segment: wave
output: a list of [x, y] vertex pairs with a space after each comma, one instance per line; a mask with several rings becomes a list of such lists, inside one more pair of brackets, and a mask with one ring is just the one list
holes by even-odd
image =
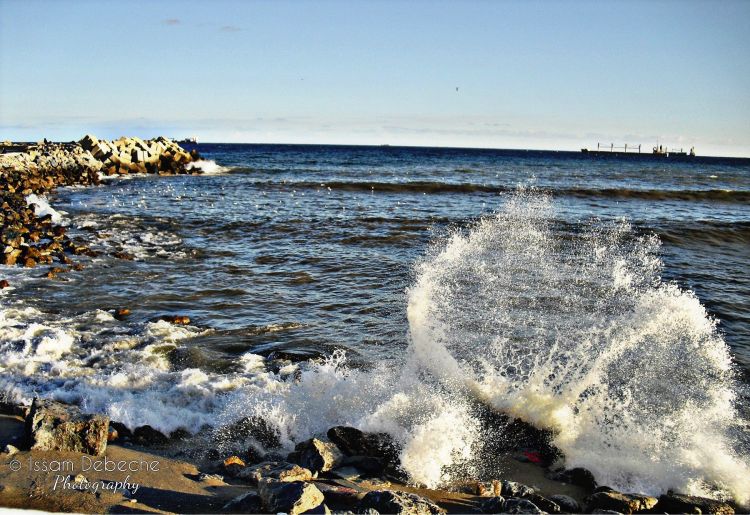
[[[321, 183], [308, 181], [295, 182], [290, 181], [281, 183], [258, 182], [257, 186], [268, 186], [284, 188], [315, 189], [326, 189], [348, 191], [362, 191], [382, 193], [422, 193], [437, 194], [460, 193], [488, 193], [503, 194], [515, 191], [515, 187], [499, 185], [472, 183], [453, 183], [426, 181], [394, 182], [334, 181]], [[750, 202], [750, 191], [714, 189], [699, 190], [645, 189], [611, 188], [555, 188], [548, 191], [553, 195], [560, 196], [654, 200], [713, 201], [730, 202]]]
[[212, 175], [224, 173], [230, 171], [230, 168], [218, 164], [212, 160], [205, 160], [201, 159], [190, 163], [187, 167], [188, 170], [200, 170], [204, 174], [208, 175]]

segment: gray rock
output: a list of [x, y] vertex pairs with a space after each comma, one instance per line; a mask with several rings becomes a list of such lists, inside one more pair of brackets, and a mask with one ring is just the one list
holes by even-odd
[[549, 499], [557, 504], [560, 508], [562, 512], [571, 513], [581, 513], [581, 506], [576, 500], [569, 496], [560, 494], [550, 495]]
[[260, 480], [258, 488], [258, 492], [265, 510], [272, 513], [284, 512], [293, 515], [299, 514], [317, 507], [324, 502], [324, 496], [315, 485], [299, 481], [291, 482], [282, 482], [271, 480]]
[[253, 466], [242, 469], [235, 477], [245, 479], [252, 483], [257, 483], [265, 479], [275, 480], [281, 482], [308, 481], [312, 480], [313, 476], [312, 472], [308, 469], [295, 464], [283, 462], [264, 462]]
[[232, 513], [260, 513], [262, 510], [262, 502], [260, 497], [256, 492], [251, 492], [235, 497], [223, 506], [222, 511]]
[[372, 491], [366, 494], [360, 503], [360, 508], [365, 509], [373, 509], [380, 513], [403, 515], [423, 515], [445, 513], [445, 511], [428, 499], [411, 493], [384, 490], [380, 491]]
[[532, 493], [524, 497], [526, 499], [530, 501], [543, 511], [549, 513], [560, 513], [561, 509], [560, 505], [550, 499], [536, 493]]
[[503, 513], [516, 514], [541, 514], [545, 512], [529, 500], [521, 498], [510, 498], [505, 501]]
[[518, 482], [503, 480], [500, 484], [500, 495], [507, 497], [525, 497], [535, 493], [534, 489]]
[[480, 509], [482, 513], [492, 514], [503, 513], [505, 505], [505, 499], [501, 496], [495, 496], [482, 501], [480, 504]]
[[294, 449], [300, 453], [299, 460], [300, 465], [314, 472], [326, 472], [338, 466], [342, 463], [344, 456], [334, 443], [321, 440], [316, 438], [313, 438], [299, 444]]
[[709, 513], [726, 515], [730, 515], [735, 513], [734, 509], [726, 503], [706, 498], [673, 493], [669, 492], [668, 494], [660, 496], [655, 507], [655, 511], [671, 513]]
[[647, 511], [654, 507], [657, 503], [657, 499], [649, 496], [638, 494], [628, 494], [615, 491], [600, 491], [593, 494], [586, 499], [586, 506], [588, 511], [592, 511], [597, 509], [606, 510], [613, 510], [621, 513], [628, 514]]
[[57, 402], [35, 398], [32, 403], [30, 410], [25, 422], [25, 431], [27, 440], [32, 450], [44, 450], [73, 451], [98, 456], [102, 455], [106, 451], [109, 422], [109, 418], [103, 415], [91, 415], [83, 414], [76, 406], [70, 406]]

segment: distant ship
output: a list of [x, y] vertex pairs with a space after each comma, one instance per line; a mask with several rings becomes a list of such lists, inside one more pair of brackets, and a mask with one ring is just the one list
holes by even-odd
[[678, 149], [669, 149], [665, 146], [659, 145], [653, 147], [651, 153], [641, 153], [641, 145], [635, 146], [624, 144], [624, 146], [616, 146], [612, 143], [607, 147], [597, 143], [596, 150], [584, 148], [580, 149], [582, 153], [597, 156], [613, 156], [622, 157], [647, 156], [668, 158], [673, 157], [695, 157], [695, 151], [694, 146], [690, 148], [689, 152], [685, 152], [682, 148]]
[[197, 144], [197, 139], [194, 135], [193, 137], [187, 138], [177, 141], [177, 143], [182, 144]]

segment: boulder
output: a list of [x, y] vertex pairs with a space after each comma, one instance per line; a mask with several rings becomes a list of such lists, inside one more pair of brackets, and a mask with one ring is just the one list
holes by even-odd
[[282, 482], [271, 480], [263, 480], [259, 482], [258, 491], [264, 509], [272, 513], [276, 513], [283, 512], [292, 515], [296, 515], [307, 511], [317, 507], [324, 502], [324, 496], [316, 486], [310, 483], [300, 481], [290, 482]]
[[615, 491], [600, 491], [593, 494], [586, 499], [586, 506], [588, 511], [599, 510], [613, 510], [621, 513], [628, 514], [648, 511], [657, 504], [657, 499], [649, 496], [638, 494], [628, 494]]
[[132, 434], [132, 440], [136, 443], [144, 446], [159, 445], [163, 445], [169, 442], [169, 438], [159, 431], [148, 425], [143, 425], [135, 429]]
[[654, 511], [670, 513], [709, 513], [727, 515], [731, 515], [735, 513], [734, 509], [728, 504], [720, 501], [701, 497], [678, 494], [671, 492], [661, 496], [659, 498]]
[[412, 493], [383, 490], [379, 491], [371, 491], [364, 496], [360, 503], [360, 508], [365, 509], [373, 509], [380, 513], [406, 515], [423, 515], [445, 513], [445, 511], [430, 500]]
[[550, 479], [583, 487], [589, 490], [594, 490], [597, 485], [593, 474], [587, 469], [580, 467], [552, 472], [549, 476]]
[[561, 507], [554, 501], [541, 495], [536, 493], [532, 493], [532, 494], [524, 496], [524, 498], [530, 501], [539, 508], [543, 511], [547, 513], [561, 513]]
[[576, 500], [569, 496], [560, 494], [550, 495], [548, 498], [559, 506], [562, 512], [567, 513], [581, 513], [581, 506]]
[[[355, 428], [344, 426], [337, 426], [330, 429], [327, 433], [328, 438], [349, 458], [344, 462], [369, 472], [374, 473], [387, 472], [397, 478], [405, 477], [400, 465], [400, 447], [388, 433], [366, 433]], [[361, 457], [368, 457], [372, 459], [365, 460]], [[355, 459], [360, 463], [350, 462]]]
[[482, 501], [480, 504], [480, 509], [482, 513], [492, 514], [503, 513], [505, 505], [505, 499], [501, 496], [494, 496]]
[[300, 443], [295, 447], [295, 451], [299, 452], [299, 464], [314, 472], [326, 472], [340, 465], [343, 460], [343, 455], [337, 446], [333, 443], [315, 438]]
[[526, 497], [530, 495], [536, 493], [534, 489], [518, 482], [504, 480], [500, 482], [500, 495], [506, 497]]
[[102, 455], [106, 451], [109, 423], [109, 418], [103, 415], [95, 415], [83, 414], [77, 407], [67, 405], [57, 402], [34, 398], [24, 425], [27, 440], [32, 450], [51, 450], [80, 452], [96, 456]]
[[265, 462], [250, 467], [244, 468], [236, 477], [245, 479], [252, 483], [258, 483], [265, 479], [274, 480], [282, 482], [309, 481], [313, 479], [313, 475], [311, 471], [296, 464], [281, 462]]
[[516, 514], [541, 514], [545, 512], [532, 502], [526, 499], [520, 498], [510, 498], [505, 500], [503, 513]]

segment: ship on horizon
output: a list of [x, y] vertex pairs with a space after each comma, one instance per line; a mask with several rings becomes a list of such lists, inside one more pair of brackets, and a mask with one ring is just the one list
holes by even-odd
[[695, 148], [691, 147], [689, 152], [685, 152], [683, 148], [676, 149], [676, 148], [669, 149], [665, 146], [658, 144], [653, 147], [651, 153], [642, 152], [642, 144], [636, 146], [625, 144], [622, 146], [615, 146], [613, 142], [607, 147], [597, 143], [596, 150], [584, 148], [580, 149], [582, 153], [597, 156], [601, 156], [632, 157], [636, 156], [645, 157], [661, 157], [665, 158], [676, 157], [695, 157]]

